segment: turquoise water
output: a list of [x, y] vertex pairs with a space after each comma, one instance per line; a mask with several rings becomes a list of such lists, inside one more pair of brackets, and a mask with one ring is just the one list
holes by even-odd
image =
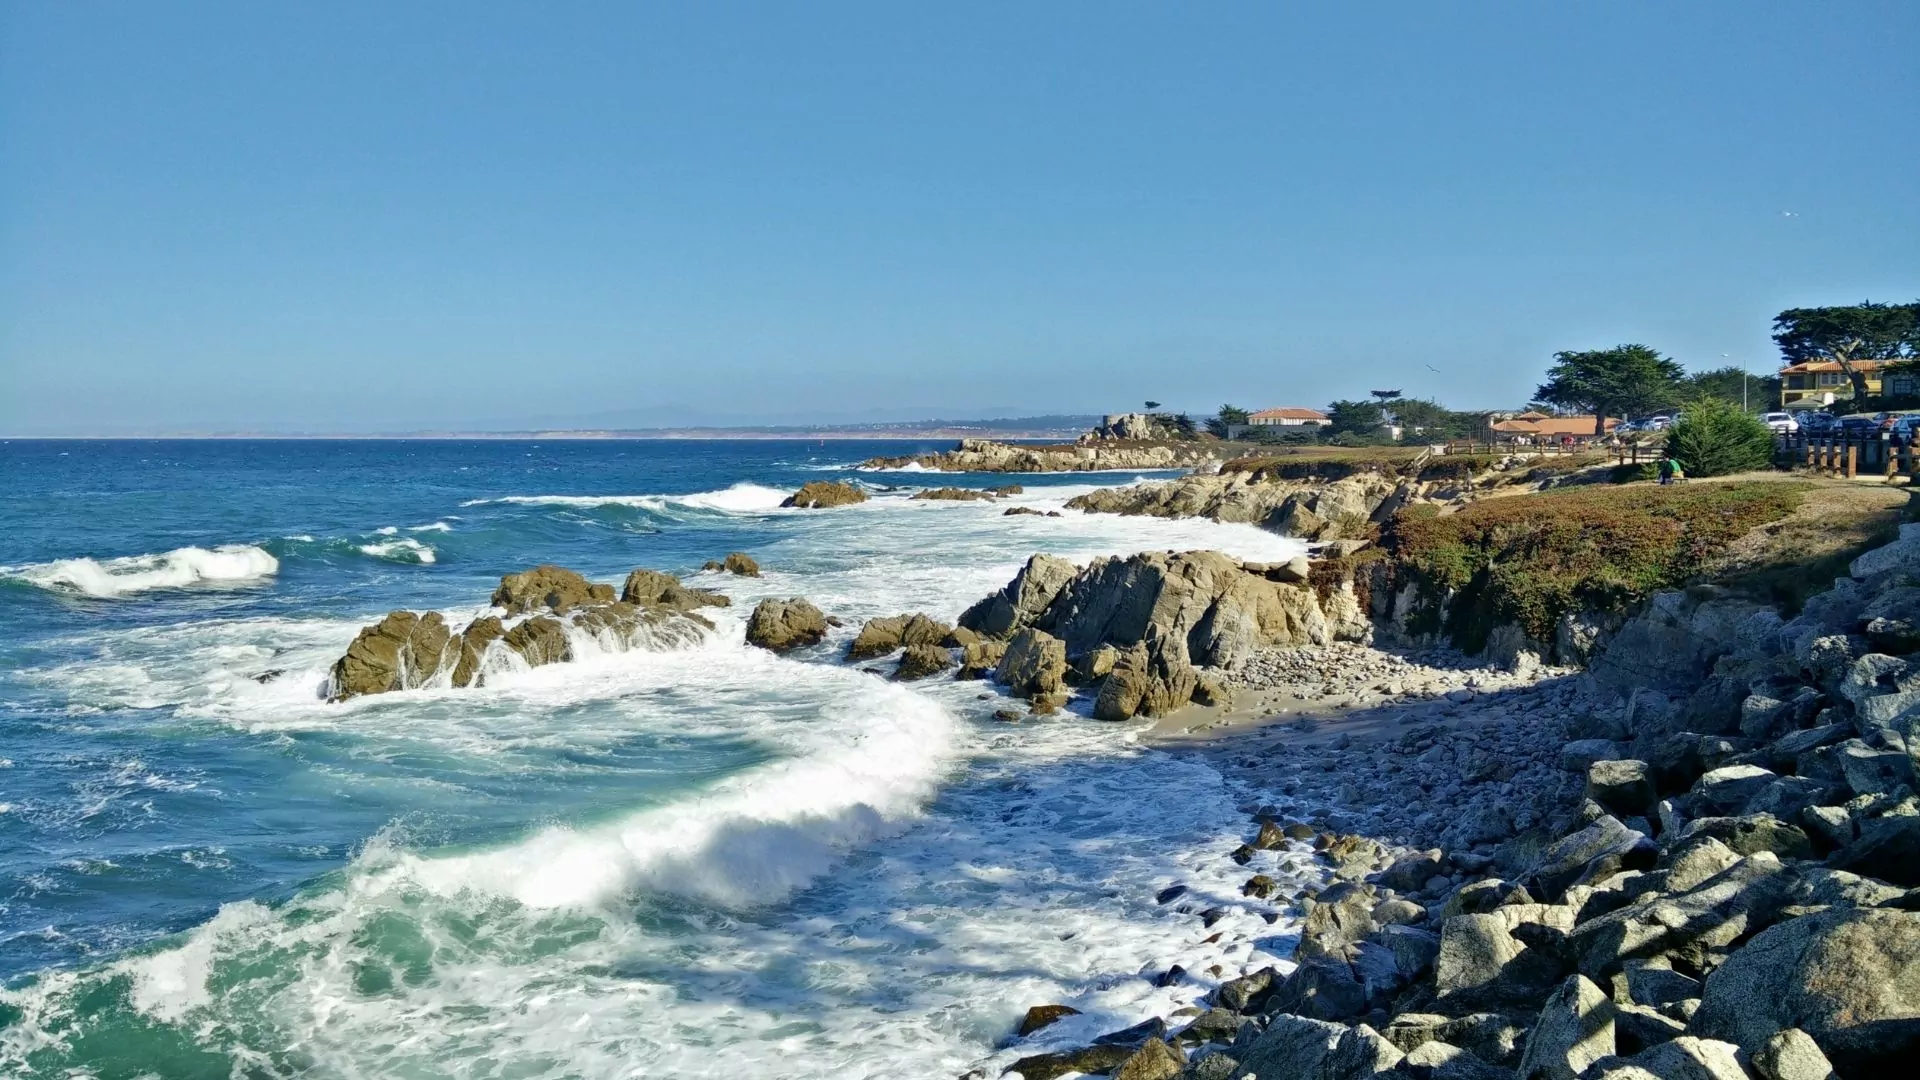
[[[1298, 547], [1248, 527], [1082, 515], [1001, 517], [1002, 505], [908, 501], [925, 474], [855, 472], [859, 458], [931, 448], [915, 444], [752, 442], [10, 442], [0, 449], [0, 1075], [130, 1077], [942, 1076], [995, 1060], [1011, 1020], [1036, 1000], [1077, 1000], [1097, 1026], [1173, 1005], [1139, 973], [1192, 935], [1152, 903], [1152, 892], [1238, 831], [1230, 794], [1206, 767], [1138, 748], [1128, 728], [1078, 718], [1007, 728], [980, 683], [895, 684], [838, 661], [838, 647], [865, 618], [920, 610], [949, 620], [1039, 550], [1077, 559], [1151, 548], [1212, 546], [1272, 560]], [[413, 691], [327, 705], [317, 693], [326, 668], [363, 624], [394, 607], [476, 614], [501, 574], [546, 561], [614, 582], [636, 565], [672, 571], [736, 598], [709, 639], [689, 649], [595, 655], [466, 690]], [[743, 646], [741, 621], [758, 598], [803, 594], [849, 623], [834, 642], [786, 659]], [[778, 510], [783, 494], [822, 477], [853, 479], [875, 489], [868, 504], [820, 512]], [[1119, 476], [1025, 476], [1019, 503], [1044, 510]], [[745, 550], [768, 569], [762, 580], [697, 573], [701, 562]], [[1007, 477], [941, 475], [935, 482], [989, 487]]]

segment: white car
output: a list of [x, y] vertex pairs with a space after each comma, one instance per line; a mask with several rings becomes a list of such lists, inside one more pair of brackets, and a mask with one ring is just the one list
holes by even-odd
[[1798, 432], [1800, 425], [1790, 412], [1770, 412], [1762, 415], [1761, 419], [1772, 430], [1777, 433], [1794, 434]]

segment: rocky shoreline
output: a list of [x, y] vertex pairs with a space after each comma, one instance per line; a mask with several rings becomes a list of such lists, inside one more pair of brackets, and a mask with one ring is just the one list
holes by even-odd
[[1061, 444], [1013, 444], [980, 439], [962, 439], [953, 450], [935, 453], [867, 459], [857, 467], [866, 470], [923, 470], [948, 472], [1027, 473], [1133, 470], [1166, 470], [1215, 466], [1234, 452], [1227, 444], [1208, 442], [1099, 441]]
[[[1246, 842], [1219, 855], [1245, 868], [1244, 905], [1264, 900], [1318, 867], [1296, 905], [1302, 928], [1292, 963], [1256, 970], [1164, 973], [1207, 986], [1207, 1002], [1080, 1047], [1037, 1049], [1009, 1066], [1028, 1080], [1095, 1072], [1133, 1080], [1405, 1077], [1780, 1080], [1903, 1075], [1920, 1028], [1920, 678], [1908, 675], [1920, 642], [1920, 527], [1907, 526], [1900, 540], [1856, 558], [1850, 574], [1792, 618], [1758, 604], [1673, 593], [1627, 621], [1588, 672], [1510, 672], [1417, 662], [1352, 646], [1255, 654], [1242, 662], [1241, 692], [1287, 692], [1310, 715], [1187, 751], [1202, 754], [1246, 794]], [[1233, 897], [1196, 898], [1174, 881], [1160, 895], [1207, 926], [1237, 903]], [[1051, 1008], [1039, 1002], [1020, 1038], [1045, 1044]]]

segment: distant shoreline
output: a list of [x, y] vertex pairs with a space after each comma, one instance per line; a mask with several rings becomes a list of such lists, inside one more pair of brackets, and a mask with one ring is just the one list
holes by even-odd
[[181, 441], [633, 441], [856, 441], [875, 442], [936, 439], [984, 438], [999, 442], [1072, 441], [1085, 429], [1053, 431], [984, 431], [976, 429], [928, 429], [893, 432], [849, 431], [793, 432], [739, 431], [692, 432], [591, 432], [569, 431], [541, 432], [431, 432], [366, 434], [188, 433], [128, 435], [24, 435], [0, 434], [0, 442]]

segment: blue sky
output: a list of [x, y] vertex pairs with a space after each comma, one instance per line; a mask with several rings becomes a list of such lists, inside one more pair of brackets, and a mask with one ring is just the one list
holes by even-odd
[[1315, 404], [1388, 386], [1469, 408], [1522, 403], [1554, 350], [1646, 341], [1693, 367], [1772, 364], [1768, 320], [1784, 306], [1920, 297], [1919, 3], [898, 4], [0, 3], [0, 433], [324, 430], [874, 419], [1123, 409], [1149, 397], [1183, 408]]

